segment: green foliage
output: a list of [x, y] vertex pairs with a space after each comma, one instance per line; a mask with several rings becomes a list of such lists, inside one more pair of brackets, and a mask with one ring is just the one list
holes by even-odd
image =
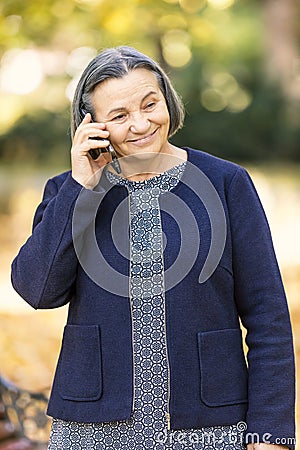
[[[190, 111], [185, 120], [185, 126], [172, 142], [180, 146], [188, 145], [196, 148], [200, 148], [221, 157], [239, 162], [246, 162], [270, 160], [289, 160], [300, 161], [299, 143], [300, 139], [300, 127], [295, 124], [291, 123], [285, 100], [279, 90], [265, 85], [258, 79], [259, 85], [254, 88], [255, 96], [250, 106], [239, 114], [233, 114], [226, 110], [216, 113], [210, 112], [196, 104], [192, 99], [187, 107]], [[194, 92], [194, 98], [198, 98], [199, 92]], [[291, 111], [294, 116], [296, 119], [296, 112]]]
[[44, 111], [41, 111], [39, 115], [26, 115], [21, 118], [7, 134], [0, 136], [0, 159], [5, 164], [13, 164], [20, 165], [20, 163], [27, 165], [37, 164], [44, 165], [67, 166], [69, 162], [70, 135], [67, 114], [59, 115]]

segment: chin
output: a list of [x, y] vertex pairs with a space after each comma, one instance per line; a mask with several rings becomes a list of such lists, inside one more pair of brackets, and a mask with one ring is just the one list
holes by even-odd
[[140, 149], [133, 153], [133, 152], [129, 154], [121, 156], [121, 165], [124, 164], [130, 172], [133, 171], [132, 174], [139, 173], [148, 173], [148, 172], [155, 160], [160, 154], [160, 152], [149, 149]]
[[154, 157], [155, 157], [161, 153], [158, 151], [153, 151], [145, 149], [145, 150], [137, 152], [131, 155], [134, 157], [140, 160], [144, 160], [151, 159]]
[[123, 157], [128, 158], [128, 160], [132, 158], [132, 159], [140, 161], [145, 161], [153, 159], [155, 157], [160, 154], [160, 151], [156, 150], [153, 150], [145, 148], [143, 149], [139, 149], [133, 152], [129, 152], [131, 153], [120, 155]]

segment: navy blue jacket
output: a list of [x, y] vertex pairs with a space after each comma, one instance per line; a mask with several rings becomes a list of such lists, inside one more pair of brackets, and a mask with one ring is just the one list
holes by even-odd
[[[248, 433], [257, 433], [261, 441], [267, 432], [271, 443], [278, 438], [293, 438], [295, 389], [293, 346], [288, 308], [265, 214], [249, 175], [240, 166], [205, 153], [187, 148], [188, 164], [180, 181], [173, 190], [160, 196], [161, 217], [165, 240], [164, 260], [166, 279], [166, 336], [169, 365], [169, 408], [172, 430], [234, 424], [246, 420]], [[131, 309], [129, 291], [129, 261], [126, 255], [129, 233], [128, 190], [123, 186], [112, 186], [104, 174], [94, 192], [84, 189], [66, 172], [47, 181], [43, 199], [36, 212], [32, 234], [20, 250], [12, 265], [12, 283], [17, 292], [34, 308], [56, 308], [69, 302], [68, 319], [48, 407], [48, 415], [66, 420], [88, 422], [104, 422], [128, 419], [134, 406], [134, 383]], [[97, 282], [85, 267], [95, 268], [95, 277], [101, 275], [101, 265], [96, 259], [89, 262], [84, 247], [93, 229], [96, 241], [109, 267], [116, 270], [116, 292], [120, 277], [120, 293], [114, 292], [114, 277]], [[224, 220], [220, 214], [215, 217], [210, 202], [216, 202], [214, 191], [220, 201], [226, 222], [226, 240], [219, 257], [212, 254], [212, 241], [223, 236], [214, 228]], [[118, 204], [118, 237], [125, 250], [120, 254], [112, 238], [111, 222]], [[177, 205], [178, 216], [169, 213], [175, 199], [188, 207], [196, 221], [197, 230], [193, 229], [192, 217]], [[78, 244], [75, 252], [72, 234], [72, 220], [75, 204], [82, 221], [73, 228]], [[244, 357], [240, 321], [246, 329], [247, 358]], [[201, 243], [191, 264], [190, 258], [198, 231]], [[204, 177], [196, 177], [191, 167], [199, 168]], [[191, 236], [181, 236], [181, 229], [191, 230]], [[180, 266], [190, 270], [180, 279]], [[79, 264], [81, 253], [88, 263]], [[91, 211], [96, 211], [96, 220], [91, 220]], [[202, 276], [205, 265], [209, 277]], [[180, 281], [172, 280], [174, 272]], [[112, 289], [106, 288], [110, 280]], [[182, 241], [187, 247], [181, 248]]]

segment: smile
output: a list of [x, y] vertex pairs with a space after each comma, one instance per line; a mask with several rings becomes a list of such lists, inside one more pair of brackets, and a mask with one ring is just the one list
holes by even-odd
[[156, 133], [158, 129], [156, 129], [150, 134], [146, 136], [136, 139], [131, 139], [126, 142], [134, 143], [133, 144], [141, 146], [147, 144], [151, 142], [156, 134]]

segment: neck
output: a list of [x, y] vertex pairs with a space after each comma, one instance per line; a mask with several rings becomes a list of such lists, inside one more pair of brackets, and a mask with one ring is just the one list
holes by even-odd
[[160, 174], [160, 172], [152, 172], [148, 173], [143, 173], [139, 174], [137, 173], [133, 175], [127, 175], [126, 178], [132, 181], [144, 181], [154, 177]]
[[123, 176], [133, 181], [142, 181], [147, 180], [156, 176], [187, 160], [187, 155], [186, 151], [174, 146], [170, 146], [170, 152], [166, 153], [145, 153], [137, 155], [132, 155], [120, 158], [120, 163]]

